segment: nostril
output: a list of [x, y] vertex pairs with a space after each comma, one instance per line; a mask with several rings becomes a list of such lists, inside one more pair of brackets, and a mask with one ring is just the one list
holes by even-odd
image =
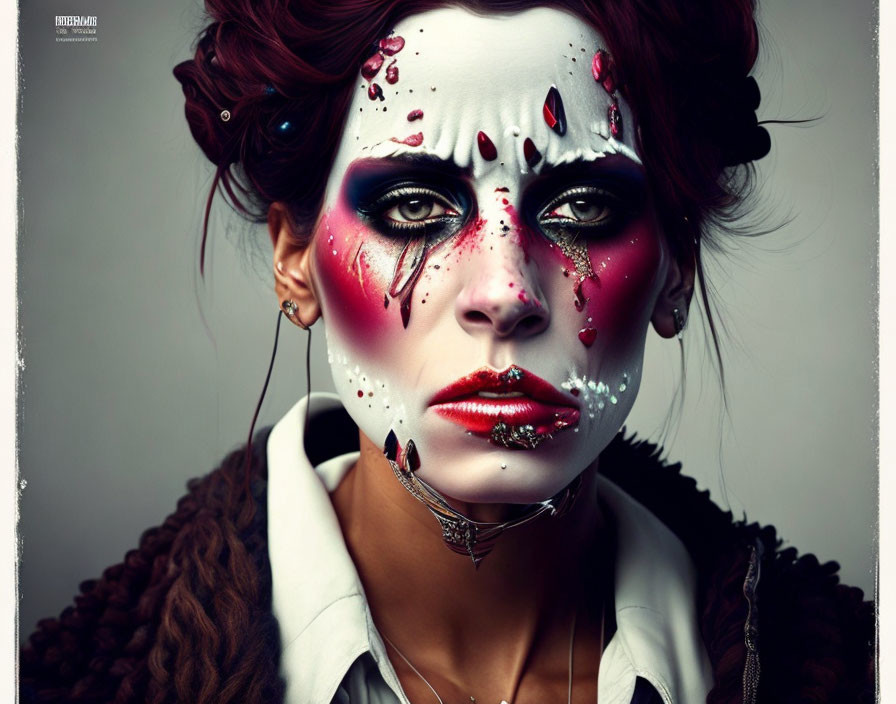
[[464, 317], [468, 322], [475, 323], [491, 323], [491, 319], [484, 313], [480, 311], [475, 310], [471, 310], [464, 313]]
[[534, 314], [530, 314], [521, 319], [518, 323], [518, 327], [525, 331], [533, 331], [543, 326], [545, 321], [545, 316]]

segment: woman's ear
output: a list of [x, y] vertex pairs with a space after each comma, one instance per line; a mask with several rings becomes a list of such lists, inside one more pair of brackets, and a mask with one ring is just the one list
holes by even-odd
[[287, 313], [290, 320], [301, 327], [307, 328], [319, 318], [321, 313], [311, 271], [311, 249], [309, 240], [297, 236], [293, 229], [285, 205], [276, 201], [269, 207], [267, 219], [269, 233], [272, 241], [275, 284], [275, 291], [278, 298], [278, 306]]
[[651, 319], [653, 325], [658, 334], [665, 338], [672, 338], [686, 326], [690, 302], [693, 294], [696, 263], [693, 258], [679, 259], [671, 256], [667, 273], [666, 280], [657, 300]]

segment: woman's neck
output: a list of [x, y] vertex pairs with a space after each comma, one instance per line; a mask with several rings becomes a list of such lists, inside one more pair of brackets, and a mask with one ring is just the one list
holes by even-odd
[[[503, 672], [506, 678], [518, 677], [543, 650], [540, 660], [565, 672], [570, 624], [575, 610], [595, 611], [600, 603], [600, 571], [609, 561], [600, 559], [598, 547], [602, 533], [594, 480], [595, 466], [586, 470], [578, 497], [567, 514], [554, 518], [545, 516], [505, 532], [477, 569], [470, 559], [450, 551], [443, 542], [439, 522], [396, 479], [381, 450], [362, 434], [360, 458], [331, 497], [348, 547], [360, 575], [377, 627], [400, 648], [414, 652], [414, 664], [425, 671], [427, 663], [439, 665], [442, 671], [456, 672], [460, 678], [487, 667], [489, 672]], [[595, 622], [594, 613], [580, 613], [580, 623]], [[488, 514], [499, 515], [501, 507], [490, 507]]]

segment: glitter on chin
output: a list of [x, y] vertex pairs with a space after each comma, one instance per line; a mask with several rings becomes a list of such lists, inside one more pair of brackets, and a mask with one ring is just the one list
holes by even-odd
[[621, 396], [626, 393], [629, 387], [631, 378], [629, 372], [623, 372], [617, 382], [611, 384], [585, 375], [578, 376], [572, 373], [560, 386], [565, 390], [580, 398], [583, 411], [589, 419], [593, 420], [607, 408], [618, 404]]

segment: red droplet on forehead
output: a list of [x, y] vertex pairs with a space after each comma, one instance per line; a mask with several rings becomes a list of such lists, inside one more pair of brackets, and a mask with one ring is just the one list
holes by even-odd
[[405, 40], [399, 36], [395, 36], [393, 37], [388, 37], [380, 40], [379, 46], [383, 53], [389, 56], [391, 56], [401, 51], [405, 45]]
[[604, 50], [600, 49], [594, 55], [592, 62], [592, 74], [596, 82], [602, 82], [606, 76], [606, 73], [609, 67], [609, 59], [608, 55]]
[[367, 60], [363, 65], [361, 71], [363, 77], [368, 80], [374, 77], [380, 70], [384, 62], [384, 58], [380, 53], [376, 53]]
[[622, 121], [622, 116], [617, 103], [614, 102], [608, 109], [608, 117], [611, 133], [615, 137], [621, 137], [623, 124]]
[[424, 115], [423, 111], [419, 109], [415, 109], [410, 112], [407, 117], [407, 121], [413, 121], [417, 120], [422, 119]]
[[382, 101], [384, 100], [384, 96], [380, 85], [376, 83], [371, 83], [368, 89], [368, 96], [370, 100], [374, 100], [378, 99]]
[[394, 84], [398, 81], [399, 77], [398, 67], [395, 65], [397, 61], [393, 60], [389, 65], [386, 70], [386, 81], [390, 84]]
[[420, 133], [413, 134], [402, 140], [399, 140], [395, 138], [391, 138], [390, 142], [391, 141], [398, 143], [403, 144], [414, 147], [420, 146], [422, 143], [424, 138], [422, 132], [418, 132]]
[[536, 165], [541, 159], [543, 157], [530, 138], [526, 138], [524, 142], [523, 148], [525, 160], [529, 167]]
[[596, 339], [597, 331], [593, 328], [588, 327], [580, 330], [578, 334], [580, 340], [586, 347], [590, 347]]
[[494, 161], [497, 157], [497, 150], [494, 144], [488, 136], [483, 131], [479, 131], [477, 135], [477, 143], [480, 154], [487, 161]]
[[602, 80], [602, 84], [607, 93], [613, 93], [616, 88], [616, 83], [614, 75], [610, 73]]
[[549, 91], [543, 106], [543, 116], [546, 123], [555, 133], [561, 136], [566, 134], [567, 128], [565, 112], [562, 99], [556, 87], [552, 86]]

